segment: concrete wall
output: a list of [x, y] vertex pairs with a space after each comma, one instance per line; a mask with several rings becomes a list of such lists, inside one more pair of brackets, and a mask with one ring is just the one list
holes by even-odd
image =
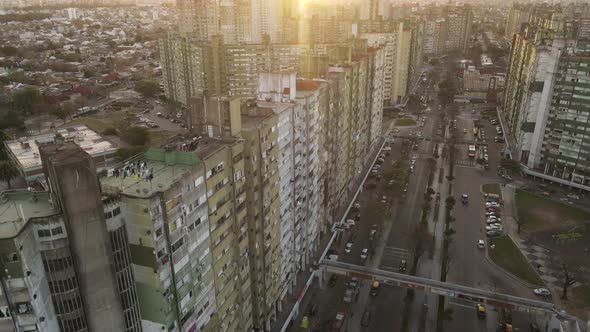
[[60, 147], [56, 146], [48, 146], [40, 150], [44, 166], [51, 188], [52, 196], [60, 204], [66, 220], [70, 242], [70, 246], [73, 256], [89, 329], [91, 331], [123, 331], [125, 327], [119, 296], [117, 292], [111, 251], [104, 216], [104, 212], [101, 200], [101, 193], [93, 159], [79, 147], [71, 142]]

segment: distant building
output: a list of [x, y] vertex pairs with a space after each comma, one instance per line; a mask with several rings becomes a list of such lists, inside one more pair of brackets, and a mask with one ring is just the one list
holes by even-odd
[[64, 16], [69, 20], [74, 20], [78, 19], [78, 13], [77, 8], [67, 8], [63, 10]]
[[89, 128], [83, 125], [75, 126], [58, 129], [53, 133], [21, 138], [4, 142], [10, 158], [14, 161], [21, 173], [27, 183], [37, 180], [43, 181], [45, 177], [40, 154], [40, 150], [43, 145], [54, 144], [59, 141], [68, 142], [73, 142], [94, 158], [94, 163], [99, 171], [103, 170], [113, 164], [117, 147]]

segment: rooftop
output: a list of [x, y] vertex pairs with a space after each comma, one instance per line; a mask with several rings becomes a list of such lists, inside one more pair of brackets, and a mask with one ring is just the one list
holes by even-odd
[[116, 147], [111, 143], [89, 128], [83, 125], [63, 128], [58, 129], [53, 133], [21, 138], [14, 140], [5, 142], [6, 146], [15, 157], [22, 168], [27, 169], [32, 168], [41, 167], [41, 160], [39, 152], [39, 145], [54, 143], [57, 134], [60, 134], [66, 142], [72, 141], [93, 157], [116, 151]]
[[104, 192], [114, 192], [136, 197], [146, 198], [151, 196], [157, 192], [163, 192], [167, 190], [181, 179], [184, 175], [201, 162], [195, 153], [179, 151], [166, 151], [162, 149], [150, 149], [143, 154], [126, 161], [107, 171], [107, 175], [100, 178], [101, 185]]
[[49, 200], [49, 194], [46, 192], [35, 192], [23, 190], [18, 191], [7, 191], [0, 193], [0, 238], [11, 238], [17, 235], [26, 224], [29, 219], [34, 218], [39, 218], [51, 216], [61, 212], [53, 206]]

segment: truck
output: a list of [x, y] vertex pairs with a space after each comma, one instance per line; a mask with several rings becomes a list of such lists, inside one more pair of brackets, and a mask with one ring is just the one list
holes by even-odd
[[474, 145], [468, 145], [468, 157], [473, 158], [475, 158], [476, 148], [476, 146]]

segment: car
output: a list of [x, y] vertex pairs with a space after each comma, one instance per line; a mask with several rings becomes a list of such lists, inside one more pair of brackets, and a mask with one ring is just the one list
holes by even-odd
[[381, 150], [386, 151], [391, 151], [391, 147], [387, 147], [389, 146], [385, 147]]
[[377, 296], [379, 292], [380, 284], [381, 283], [377, 280], [374, 280], [372, 284], [371, 291], [370, 289], [370, 294], [373, 296]]
[[360, 209], [361, 206], [360, 203], [356, 202], [353, 204], [353, 208], [358, 209]]
[[407, 268], [407, 261], [405, 260], [401, 260], [400, 263], [399, 268], [399, 272], [405, 272]]
[[485, 244], [484, 240], [480, 239], [479, 241], [478, 239], [477, 247], [481, 249], [485, 248]]
[[347, 225], [351, 227], [355, 226], [355, 224], [356, 224], [354, 219], [347, 219], [346, 222]]
[[346, 287], [353, 290], [357, 288], [359, 284], [359, 281], [357, 277], [352, 277], [350, 281], [346, 284]]
[[492, 212], [494, 211], [490, 212], [487, 212], [485, 213], [486, 217], [494, 216], [495, 217], [500, 217], [500, 214], [496, 212]]
[[368, 255], [368, 250], [369, 249], [366, 248], [362, 249], [360, 256], [361, 260], [363, 260], [363, 261], [367, 259]]
[[461, 200], [463, 204], [468, 204], [469, 198], [468, 194], [465, 193], [461, 195]]
[[578, 200], [581, 198], [577, 195], [573, 194], [568, 194], [567, 197], [571, 199]]
[[348, 242], [345, 247], [345, 253], [350, 253], [352, 249], [353, 244], [352, 242]]
[[486, 308], [484, 304], [480, 303], [476, 304], [476, 310], [478, 318], [483, 319], [485, 319], [486, 315]]
[[497, 224], [491, 224], [493, 225], [489, 225], [485, 227], [486, 231], [492, 231], [494, 230], [501, 231], [503, 230], [502, 226], [497, 226]]
[[502, 232], [497, 230], [493, 230], [491, 231], [486, 231], [486, 236], [491, 238], [493, 237], [497, 237], [502, 235]]
[[537, 288], [533, 290], [533, 293], [536, 295], [546, 297], [551, 295], [551, 292], [546, 288]]
[[485, 203], [486, 207], [498, 207], [499, 209], [500, 205], [500, 204], [496, 202], [487, 202]]

